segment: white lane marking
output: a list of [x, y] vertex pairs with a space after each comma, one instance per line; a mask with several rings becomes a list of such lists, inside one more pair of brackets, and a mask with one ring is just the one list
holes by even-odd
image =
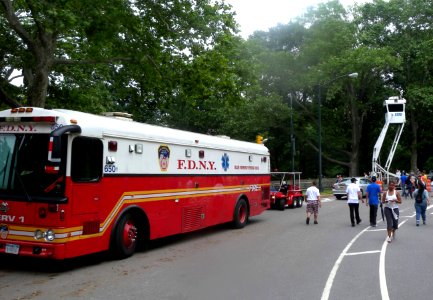
[[[382, 300], [389, 300], [389, 296], [386, 279], [385, 268], [385, 258], [388, 242], [385, 240], [382, 246], [381, 255], [380, 253], [379, 272], [380, 288], [381, 292]], [[402, 225], [408, 221], [408, 218], [400, 223], [399, 222], [399, 227], [400, 229]]]
[[387, 287], [385, 271], [385, 259], [386, 249], [388, 242], [385, 240], [382, 246], [380, 257], [379, 268], [379, 276], [380, 286], [381, 296], [382, 300], [389, 300], [388, 288]]
[[334, 265], [327, 280], [325, 287], [322, 294], [321, 300], [328, 300], [333, 283], [334, 280], [339, 267], [342, 261], [348, 250], [359, 237], [366, 231], [371, 227], [367, 227], [359, 233], [349, 242], [345, 248], [341, 253]]
[[382, 251], [380, 250], [374, 250], [370, 251], [358, 252], [347, 253], [346, 256], [353, 256], [357, 255], [372, 254], [379, 253]]
[[[341, 253], [334, 265], [331, 271], [324, 288], [322, 295], [321, 300], [328, 300], [333, 283], [334, 280], [339, 267], [343, 259], [347, 254], [347, 252], [353, 244], [364, 232], [371, 231], [380, 231], [380, 229], [375, 229], [371, 230], [372, 226], [369, 226], [363, 230], [354, 237], [347, 245]], [[389, 300], [389, 297], [386, 283], [385, 270], [385, 252], [387, 244], [386, 239], [382, 248], [380, 258], [380, 262], [383, 263], [383, 275], [381, 275], [381, 269], [379, 269], [379, 276], [383, 276], [383, 279], [380, 281], [382, 300]], [[400, 222], [399, 226], [403, 225], [407, 220]], [[387, 298], [383, 298], [384, 294]], [[427, 208], [433, 207], [432, 205]], [[382, 286], [382, 281], [384, 285]], [[383, 286], [385, 290], [382, 289]], [[404, 210], [400, 211], [403, 212]]]
[[386, 231], [386, 228], [382, 228], [384, 229], [373, 229], [367, 230], [370, 232], [385, 231]]

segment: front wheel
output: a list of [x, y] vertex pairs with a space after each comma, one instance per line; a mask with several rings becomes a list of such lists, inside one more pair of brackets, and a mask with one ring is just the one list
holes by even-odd
[[245, 227], [248, 221], [249, 215], [248, 207], [245, 199], [240, 199], [236, 205], [234, 213], [234, 218], [233, 223], [235, 228], [239, 229]]
[[285, 210], [286, 200], [285, 198], [280, 198], [278, 202], [279, 202], [279, 210], [283, 211]]
[[124, 214], [120, 220], [115, 229], [112, 242], [112, 251], [115, 257], [120, 259], [129, 257], [133, 255], [137, 246], [137, 238], [138, 234], [137, 225], [135, 220], [131, 214]]
[[300, 197], [298, 197], [298, 202], [297, 207], [302, 207], [303, 205], [303, 199]]

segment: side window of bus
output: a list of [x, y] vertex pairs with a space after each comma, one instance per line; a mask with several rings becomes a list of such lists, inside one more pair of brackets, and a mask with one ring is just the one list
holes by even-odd
[[103, 162], [103, 146], [102, 142], [98, 139], [78, 137], [73, 140], [72, 147], [71, 174], [72, 180], [76, 182], [95, 182], [100, 180], [102, 176]]

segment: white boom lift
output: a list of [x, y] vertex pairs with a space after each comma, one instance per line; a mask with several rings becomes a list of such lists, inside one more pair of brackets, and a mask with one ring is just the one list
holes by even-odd
[[[386, 175], [387, 181], [389, 183], [389, 176], [399, 177], [395, 174], [390, 172], [389, 169], [397, 146], [406, 121], [405, 116], [405, 108], [406, 100], [397, 96], [395, 97], [391, 97], [383, 102], [385, 110], [385, 124], [377, 140], [373, 150], [372, 163], [372, 169], [373, 175], [378, 176], [378, 179], [382, 180], [383, 175]], [[397, 124], [398, 126], [394, 140], [392, 145], [386, 162], [384, 167], [381, 166], [379, 162], [379, 156], [388, 128], [390, 124]]]

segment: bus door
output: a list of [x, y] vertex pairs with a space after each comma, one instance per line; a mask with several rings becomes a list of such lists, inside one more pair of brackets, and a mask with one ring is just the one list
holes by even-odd
[[99, 213], [101, 204], [102, 186], [101, 182], [102, 178], [103, 162], [103, 144], [100, 139], [84, 137], [79, 136], [74, 138], [72, 142], [71, 152], [71, 185], [72, 189], [70, 202], [72, 210], [72, 214], [78, 217], [83, 221], [93, 223], [87, 225], [93, 227], [93, 231], [99, 231]]

